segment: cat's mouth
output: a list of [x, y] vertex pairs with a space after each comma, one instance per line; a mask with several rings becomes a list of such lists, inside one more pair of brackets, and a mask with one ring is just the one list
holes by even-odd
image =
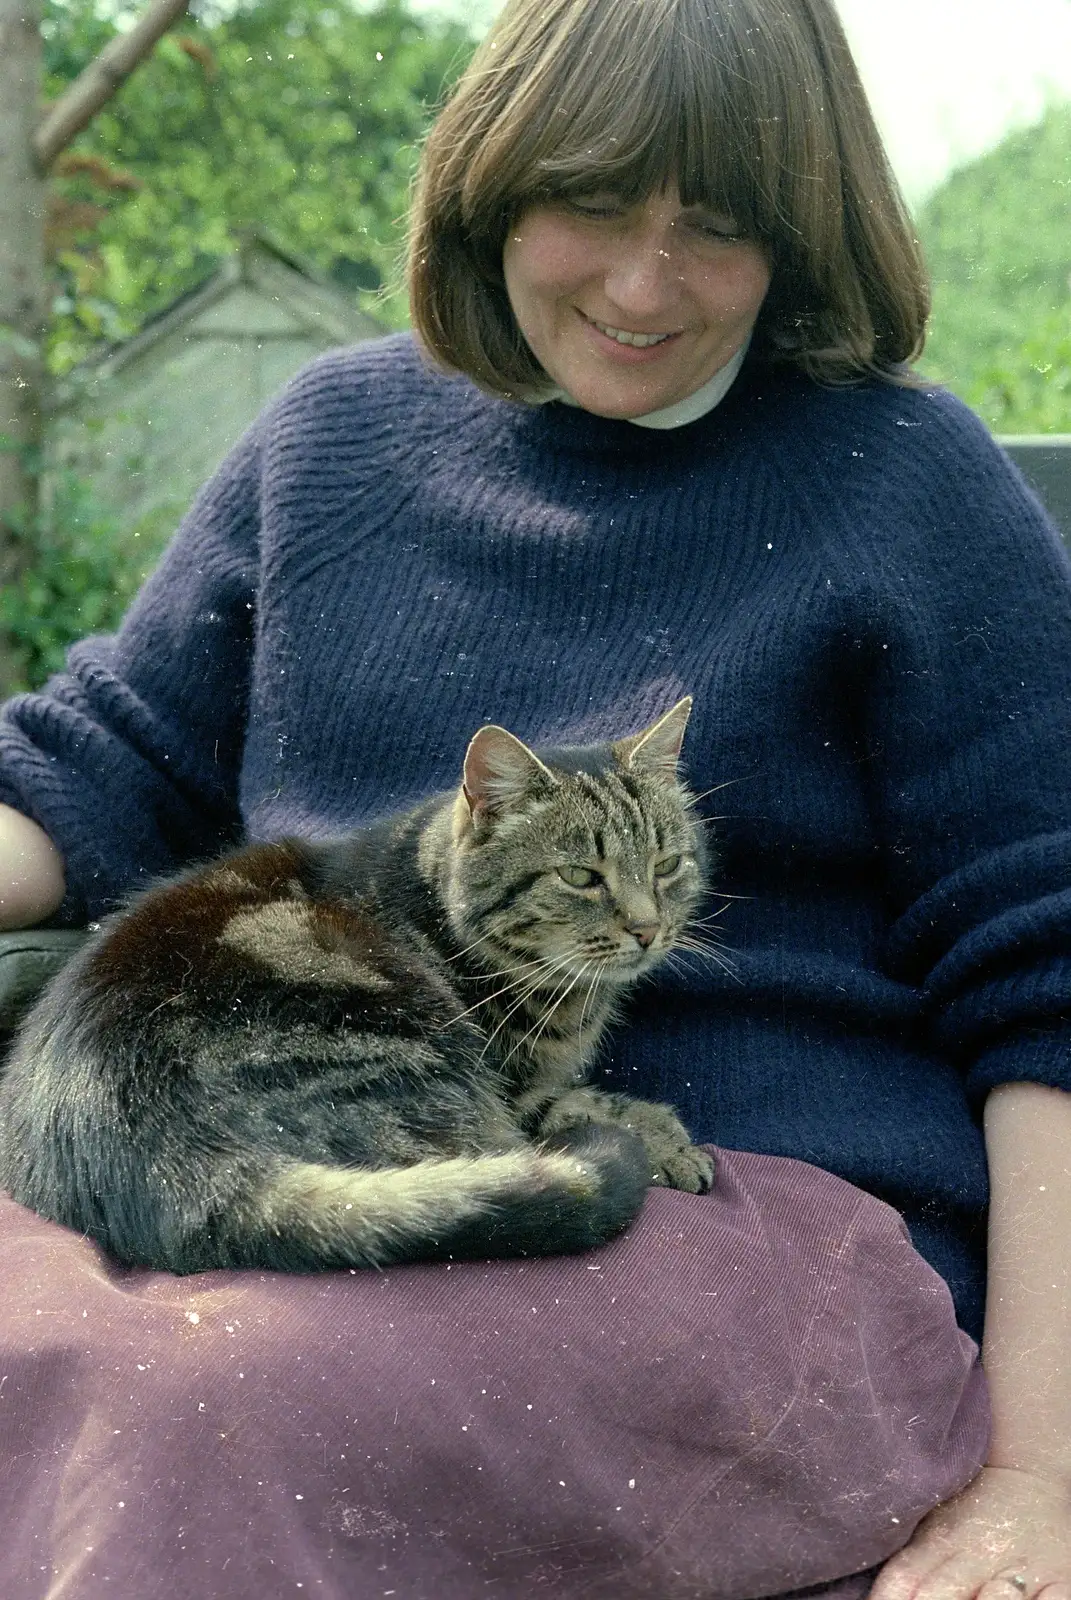
[[580, 980], [582, 985], [592, 987], [615, 983], [627, 985], [658, 962], [664, 951], [640, 948], [609, 950], [604, 948], [574, 954], [563, 967], [559, 967], [555, 984], [570, 979]]
[[605, 977], [625, 982], [631, 981], [639, 974], [656, 964], [664, 952], [661, 946], [657, 949], [649, 947], [622, 948], [616, 952], [605, 973]]

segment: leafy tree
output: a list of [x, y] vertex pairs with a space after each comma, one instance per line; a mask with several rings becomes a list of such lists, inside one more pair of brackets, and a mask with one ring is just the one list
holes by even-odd
[[934, 319], [924, 367], [966, 399], [998, 432], [1071, 431], [1071, 105], [1057, 104], [1038, 125], [1010, 133], [997, 148], [952, 175], [920, 211], [919, 228], [934, 277]]
[[[77, 380], [71, 369], [98, 344], [123, 336], [213, 271], [242, 228], [267, 228], [388, 322], [406, 317], [396, 273], [409, 186], [419, 140], [444, 89], [467, 60], [473, 41], [460, 26], [419, 22], [396, 0], [360, 9], [339, 0], [244, 0], [236, 12], [187, 22], [167, 37], [56, 163], [50, 189], [47, 237], [52, 277], [48, 364], [60, 391]], [[67, 644], [86, 633], [115, 626], [158, 546], [149, 529], [134, 561], [130, 537], [77, 477], [61, 471], [33, 516], [12, 516], [7, 533], [22, 558], [0, 593], [0, 628], [12, 647], [4, 691], [40, 683], [61, 665]], [[101, 0], [46, 0], [43, 27], [47, 93], [57, 98], [114, 37], [114, 25]]]
[[[52, 345], [53, 370], [66, 371], [97, 339], [120, 337], [211, 272], [243, 227], [263, 226], [389, 322], [404, 320], [396, 268], [417, 144], [445, 88], [466, 62], [473, 41], [458, 24], [433, 24], [413, 17], [399, 0], [384, 0], [371, 10], [316, 0], [255, 0], [226, 17], [198, 22], [168, 37], [78, 141], [62, 172], [52, 228], [59, 281]], [[49, 0], [45, 62], [55, 91], [99, 48], [102, 24], [95, 0]]]
[[[40, 472], [46, 399], [44, 347], [47, 295], [44, 222], [48, 172], [62, 152], [145, 58], [179, 14], [187, 10], [187, 0], [152, 0], [123, 33], [116, 33], [42, 115], [43, 39], [41, 28], [43, 0], [0, 0], [0, 420], [0, 575], [6, 608], [10, 594], [23, 586], [34, 560], [37, 537], [44, 527]], [[0, 687], [15, 688], [26, 661], [16, 629], [0, 627]]]
[[95, 501], [91, 491], [77, 475], [65, 470], [54, 475], [46, 501], [32, 529], [15, 527], [31, 547], [32, 558], [15, 578], [0, 588], [0, 625], [9, 633], [20, 667], [6, 686], [6, 693], [37, 686], [62, 667], [69, 644], [88, 634], [111, 629], [117, 624], [145, 574], [132, 558], [129, 535]]

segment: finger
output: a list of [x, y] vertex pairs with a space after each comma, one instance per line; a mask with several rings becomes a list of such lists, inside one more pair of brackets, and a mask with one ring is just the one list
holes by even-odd
[[1033, 1581], [1024, 1573], [1017, 1569], [1012, 1572], [994, 1575], [979, 1590], [978, 1600], [1033, 1600], [1041, 1585]]
[[1071, 1579], [1050, 1581], [1045, 1579], [1035, 1579], [1030, 1573], [1028, 1566], [1009, 1573], [1003, 1573], [988, 1580], [979, 1591], [978, 1600], [1071, 1600]]
[[979, 1592], [979, 1600], [1071, 1600], [1071, 1574], [1066, 1578], [1049, 1579], [1035, 1577], [1031, 1572], [1028, 1563], [1020, 1568], [994, 1577], [987, 1582]]
[[868, 1593], [867, 1600], [915, 1600], [919, 1585], [937, 1563], [933, 1555], [908, 1549], [899, 1553], [887, 1561]]
[[933, 1569], [917, 1587], [913, 1600], [1027, 1600], [1028, 1592], [1012, 1584], [1008, 1577], [994, 1579], [991, 1562], [972, 1554], [960, 1554], [949, 1558]]

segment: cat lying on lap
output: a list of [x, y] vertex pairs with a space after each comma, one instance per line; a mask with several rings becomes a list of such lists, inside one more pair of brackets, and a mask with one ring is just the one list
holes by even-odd
[[50, 986], [22, 1027], [0, 1088], [0, 1181], [21, 1203], [92, 1236], [122, 1261], [182, 1272], [241, 1265], [298, 1270], [428, 1259], [553, 1253], [591, 1248], [624, 1229], [652, 1182], [701, 1193], [711, 1185], [713, 1166], [669, 1108], [582, 1086], [586, 1068], [622, 994], [681, 940], [705, 888], [702, 831], [676, 767], [692, 701], [684, 699], [646, 731], [609, 745], [535, 753], [502, 728], [482, 727], [467, 748], [461, 789], [334, 842], [253, 844], [144, 893], [116, 915]]

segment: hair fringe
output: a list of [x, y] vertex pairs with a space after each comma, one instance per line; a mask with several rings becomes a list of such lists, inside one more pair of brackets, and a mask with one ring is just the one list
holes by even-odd
[[502, 397], [518, 398], [544, 387], [547, 378], [517, 328], [506, 290], [501, 259], [508, 230], [527, 207], [561, 193], [611, 189], [628, 202], [641, 200], [675, 178], [685, 204], [702, 203], [729, 214], [772, 255], [772, 284], [756, 325], [753, 347], [758, 358], [797, 367], [819, 383], [843, 384], [871, 377], [906, 386], [920, 381], [907, 369], [922, 353], [930, 304], [929, 282], [918, 241], [831, 0], [571, 0], [514, 0], [505, 7], [428, 133], [413, 190], [407, 272], [413, 327], [435, 363]]

